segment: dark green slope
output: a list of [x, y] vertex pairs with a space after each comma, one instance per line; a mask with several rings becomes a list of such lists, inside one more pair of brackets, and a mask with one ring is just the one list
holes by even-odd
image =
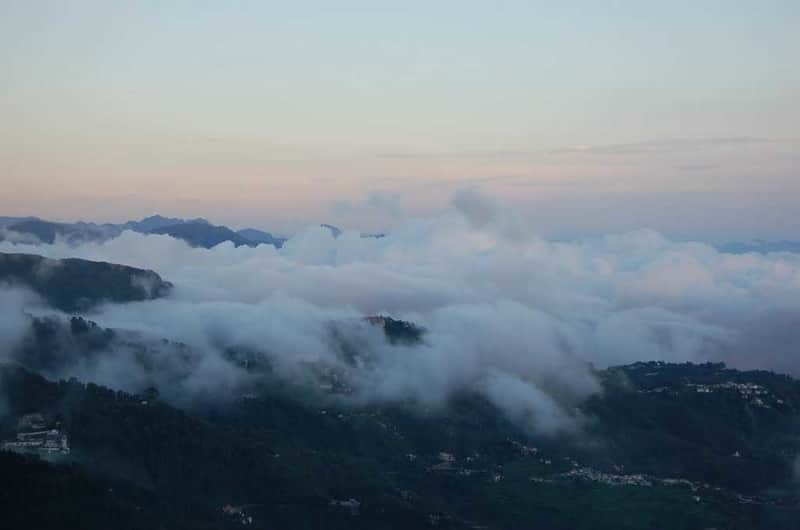
[[66, 311], [84, 311], [101, 302], [125, 302], [146, 300], [165, 296], [173, 285], [165, 281], [155, 272], [122, 265], [73, 258], [57, 260], [36, 255], [0, 253], [0, 284], [18, 284], [29, 288], [41, 296], [53, 307]]
[[[6, 438], [11, 436], [15, 419], [25, 413], [40, 412], [57, 419], [69, 436], [75, 463], [93, 475], [121, 480], [149, 492], [170, 509], [171, 516], [186, 512], [214, 512], [226, 505], [247, 506], [247, 511], [258, 515], [258, 528], [411, 528], [423, 524], [427, 511], [400, 501], [398, 496], [386, 491], [378, 470], [363, 465], [356, 459], [345, 462], [329, 462], [312, 448], [287, 443], [289, 438], [265, 432], [249, 431], [191, 416], [160, 402], [146, 401], [141, 397], [113, 391], [93, 384], [84, 385], [75, 381], [54, 383], [19, 368], [6, 365], [0, 372], [0, 387], [5, 388], [7, 414], [3, 429]], [[365, 502], [356, 520], [349, 510], [329, 504], [338, 494], [362, 491], [369, 495], [371, 502]], [[287, 452], [277, 453], [276, 448], [285, 448]]]
[[[672, 485], [656, 480], [675, 476], [673, 446], [648, 445], [654, 456], [666, 450], [661, 467], [635, 452], [619, 475], [627, 476], [651, 466], [651, 485], [615, 485], [568, 475], [575, 467], [613, 472], [606, 462], [615, 457], [620, 438], [628, 430], [643, 444], [652, 444], [624, 414], [606, 429], [604, 439], [592, 432], [578, 444], [567, 439], [532, 440], [482, 400], [468, 396], [455, 400], [447, 411], [421, 412], [417, 407], [348, 408], [297, 397], [291, 389], [264, 388], [261, 394], [208, 410], [180, 411], [160, 401], [75, 382], [54, 383], [15, 367], [4, 367], [0, 383], [7, 393], [5, 432], [11, 431], [15, 418], [24, 413], [44, 412], [60, 421], [69, 434], [76, 464], [93, 475], [122, 481], [152, 495], [166, 510], [164, 521], [178, 521], [181, 513], [216, 513], [226, 504], [244, 507], [258, 528], [789, 528], [798, 515], [796, 500], [786, 492], [777, 497], [755, 496], [743, 503], [735, 490], [717, 485]], [[668, 429], [661, 434], [681, 440], [693, 449], [684, 457], [695, 458], [714, 449], [688, 434], [670, 434]], [[358, 499], [358, 515], [330, 501]], [[753, 437], [767, 440], [793, 434], [778, 430]], [[694, 367], [684, 365], [677, 380], [682, 387]], [[652, 408], [650, 423], [659, 424], [658, 408]], [[441, 452], [451, 453], [453, 463], [442, 462]], [[629, 377], [625, 389], [636, 388], [635, 377]], [[778, 472], [769, 479], [785, 486]], [[761, 449], [758, 458], [769, 458], [769, 449]], [[791, 397], [792, 384], [780, 391]], [[596, 421], [609, 422], [601, 410]]]
[[197, 511], [181, 512], [161, 501], [152, 493], [124, 482], [93, 476], [74, 465], [53, 465], [33, 457], [0, 451], [0, 528], [48, 530], [78, 529], [87, 530], [137, 530], [166, 528], [192, 530], [231, 528], [238, 527], [223, 514], [212, 511]]
[[761, 371], [742, 372], [725, 368], [721, 363], [691, 364], [638, 363], [630, 366], [612, 368], [602, 373], [604, 392], [588, 401], [583, 407], [593, 421], [589, 429], [604, 441], [605, 454], [609, 460], [643, 473], [678, 476], [754, 494], [779, 486], [790, 488], [794, 482], [793, 463], [800, 449], [800, 382], [787, 376]]

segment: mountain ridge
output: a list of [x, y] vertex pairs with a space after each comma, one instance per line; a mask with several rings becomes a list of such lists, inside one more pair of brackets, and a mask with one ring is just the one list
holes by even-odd
[[[52, 245], [58, 238], [72, 245], [88, 242], [101, 242], [117, 237], [126, 230], [147, 234], [162, 234], [186, 241], [189, 245], [210, 248], [228, 240], [236, 246], [257, 246], [261, 244], [269, 244], [279, 248], [287, 239], [275, 236], [268, 232], [251, 228], [235, 231], [223, 225], [215, 225], [203, 218], [187, 219], [167, 217], [156, 214], [137, 221], [129, 221], [119, 224], [107, 223], [99, 224], [80, 221], [72, 223], [47, 221], [36, 217], [8, 217], [0, 218], [0, 229], [6, 231], [5, 238], [9, 238], [9, 232], [15, 234], [20, 238]], [[4, 234], [0, 231], [0, 242], [4, 239]]]

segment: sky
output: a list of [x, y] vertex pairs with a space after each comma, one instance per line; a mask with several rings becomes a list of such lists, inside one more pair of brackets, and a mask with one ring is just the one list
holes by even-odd
[[437, 215], [464, 189], [477, 189], [521, 211], [542, 235], [568, 238], [649, 227], [672, 237], [704, 240], [797, 238], [800, 221], [800, 3], [793, 1], [469, 2], [465, 1], [343, 2], [196, 1], [142, 2], [0, 0], [0, 215], [31, 215], [62, 220], [122, 221], [154, 214], [200, 216], [236, 227], [250, 225], [286, 234], [321, 221], [370, 232], [387, 230], [412, 217]]

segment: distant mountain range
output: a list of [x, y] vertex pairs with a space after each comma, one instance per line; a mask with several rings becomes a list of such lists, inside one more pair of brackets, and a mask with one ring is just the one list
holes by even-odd
[[756, 240], [741, 242], [730, 242], [722, 244], [717, 247], [720, 251], [734, 254], [755, 253], [764, 254], [778, 252], [800, 253], [800, 241], [783, 240], [781, 241], [769, 241], [757, 239]]
[[278, 248], [279, 248], [285, 243], [286, 238], [274, 236], [271, 233], [256, 229], [251, 228], [248, 228], [237, 231], [237, 235], [253, 244], [271, 244]]
[[205, 218], [185, 219], [164, 217], [160, 215], [154, 215], [145, 218], [140, 221], [130, 221], [124, 224], [124, 228], [143, 233], [149, 233], [153, 231], [171, 226], [187, 224], [198, 224], [211, 225]]
[[59, 238], [71, 244], [78, 244], [89, 241], [104, 241], [119, 236], [123, 231], [128, 230], [146, 234], [163, 234], [183, 240], [195, 247], [211, 248], [223, 242], [230, 241], [236, 246], [256, 246], [267, 243], [280, 249], [286, 239], [267, 232], [251, 228], [235, 231], [225, 226], [212, 224], [204, 218], [188, 219], [172, 218], [155, 215], [136, 221], [130, 221], [120, 224], [106, 223], [102, 224], [81, 222], [71, 223], [61, 223], [48, 221], [33, 217], [0, 217], [0, 240], [5, 239], [52, 244]]
[[[146, 234], [156, 234], [167, 235], [185, 241], [193, 247], [211, 248], [228, 241], [233, 243], [236, 247], [245, 246], [253, 247], [264, 244], [281, 248], [287, 239], [259, 229], [249, 228], [235, 230], [223, 225], [215, 225], [203, 218], [186, 219], [153, 215], [137, 221], [129, 221], [120, 224], [79, 222], [71, 223], [53, 222], [30, 216], [24, 217], [0, 217], [0, 241], [7, 239], [24, 242], [52, 244], [58, 239], [65, 241], [70, 244], [79, 244], [90, 241], [104, 241], [118, 236], [125, 230]], [[800, 241], [790, 240], [771, 241], [759, 239], [748, 241], [732, 241], [715, 245], [720, 252], [735, 254], [755, 253], [762, 254], [777, 252], [800, 253]], [[340, 228], [329, 224], [320, 224], [322, 228], [328, 229], [334, 238], [338, 238], [343, 232]], [[378, 239], [386, 236], [382, 233], [362, 233], [361, 237]]]
[[[281, 248], [287, 239], [259, 229], [249, 228], [235, 230], [223, 225], [215, 225], [203, 218], [187, 219], [166, 217], [159, 215], [154, 215], [138, 221], [129, 221], [120, 224], [106, 223], [101, 224], [84, 222], [66, 223], [49, 221], [34, 217], [0, 217], [0, 241], [7, 239], [20, 242], [52, 244], [58, 239], [74, 245], [92, 241], [104, 241], [117, 237], [126, 230], [147, 234], [156, 234], [167, 235], [185, 241], [193, 247], [211, 248], [228, 241], [232, 242], [236, 247], [245, 246], [253, 247], [264, 244]], [[327, 224], [319, 225], [329, 231], [337, 239], [343, 232], [340, 228]], [[361, 234], [362, 238], [382, 238], [385, 234], [379, 233]]]

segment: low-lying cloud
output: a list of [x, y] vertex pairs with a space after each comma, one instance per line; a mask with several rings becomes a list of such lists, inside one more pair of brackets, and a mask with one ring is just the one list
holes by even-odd
[[[689, 361], [722, 360], [736, 367], [773, 369], [798, 375], [797, 349], [800, 344], [800, 256], [789, 254], [724, 254], [705, 244], [670, 241], [654, 231], [643, 230], [578, 242], [550, 242], [534, 235], [536, 230], [479, 193], [467, 192], [457, 195], [452, 210], [437, 218], [410, 220], [383, 238], [364, 238], [352, 231], [335, 238], [326, 228], [313, 227], [296, 234], [280, 249], [265, 245], [253, 248], [222, 244], [212, 249], [193, 248], [171, 237], [128, 232], [102, 243], [31, 245], [6, 241], [0, 244], [0, 251], [100, 260], [153, 269], [176, 286], [167, 299], [100, 307], [89, 317], [106, 327], [132, 330], [155, 341], [161, 337], [187, 344], [199, 357], [187, 387], [198, 392], [235, 391], [246, 377], [220, 355], [231, 348], [265, 353], [277, 374], [291, 381], [314, 383], [308, 368], [324, 366], [344, 375], [354, 390], [352, 400], [373, 402], [411, 400], [434, 406], [463, 391], [479, 392], [512, 418], [540, 432], [553, 433], [575, 428], [574, 403], [600, 389], [589, 364], [599, 367], [642, 360]], [[379, 330], [361, 320], [362, 316], [384, 313], [414, 322], [428, 329], [422, 345], [389, 344]], [[100, 367], [82, 368], [84, 375], [118, 387], [132, 369], [123, 352]], [[3, 292], [2, 335], [12, 337], [20, 322], [11, 308], [31, 303]], [[354, 359], [342, 355], [342, 347], [332, 339], [332, 327], [361, 353]]]

